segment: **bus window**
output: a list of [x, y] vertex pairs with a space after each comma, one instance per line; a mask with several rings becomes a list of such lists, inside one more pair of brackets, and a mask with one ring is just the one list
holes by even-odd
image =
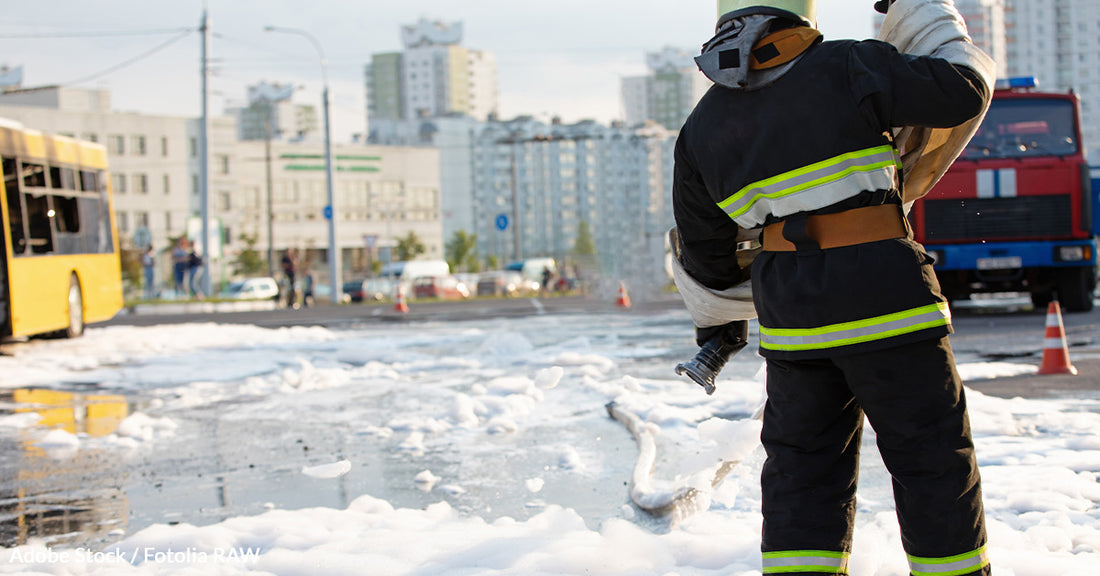
[[32, 253], [37, 254], [47, 254], [53, 252], [53, 236], [51, 219], [53, 212], [47, 195], [39, 193], [28, 192], [23, 195], [26, 208], [29, 243]]
[[55, 213], [54, 219], [58, 232], [62, 233], [75, 234], [80, 232], [80, 217], [77, 198], [73, 197], [57, 196], [52, 196], [52, 202]]
[[57, 189], [76, 190], [75, 172], [72, 168], [68, 168], [55, 166], [50, 166], [50, 180], [52, 188]]
[[16, 170], [16, 160], [5, 157], [2, 162], [6, 193], [6, 199], [9, 217], [9, 230], [3, 233], [10, 233], [11, 248], [14, 255], [24, 254], [26, 247], [26, 237], [18, 176]]
[[81, 170], [80, 173], [80, 190], [88, 192], [99, 192], [99, 187], [98, 183], [99, 177], [96, 171]]
[[23, 187], [46, 187], [46, 172], [43, 165], [23, 162], [22, 166], [23, 170]]

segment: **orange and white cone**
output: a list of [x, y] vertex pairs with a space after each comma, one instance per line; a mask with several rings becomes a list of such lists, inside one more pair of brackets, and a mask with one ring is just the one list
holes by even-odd
[[631, 308], [631, 303], [630, 298], [627, 291], [624, 283], [620, 282], [617, 300], [616, 301], [616, 306], [624, 308]]
[[1057, 301], [1052, 301], [1048, 307], [1042, 362], [1038, 372], [1039, 375], [1062, 374], [1077, 375], [1078, 371], [1070, 362], [1067, 342], [1059, 304]]
[[394, 312], [405, 313], [409, 312], [409, 308], [406, 302], [404, 288], [402, 285], [397, 285]]

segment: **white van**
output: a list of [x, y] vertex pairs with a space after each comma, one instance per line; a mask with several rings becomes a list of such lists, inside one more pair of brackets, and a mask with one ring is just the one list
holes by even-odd
[[552, 258], [531, 258], [510, 263], [507, 267], [507, 270], [516, 271], [520, 272], [525, 279], [537, 283], [541, 286], [543, 279], [544, 270], [548, 268], [553, 276], [557, 274], [556, 261]]
[[412, 261], [396, 261], [383, 266], [380, 276], [388, 278], [392, 277], [398, 283], [403, 286], [407, 295], [411, 294], [412, 283], [417, 277], [431, 276], [445, 276], [450, 274], [450, 268], [446, 261], [440, 260], [416, 260]]

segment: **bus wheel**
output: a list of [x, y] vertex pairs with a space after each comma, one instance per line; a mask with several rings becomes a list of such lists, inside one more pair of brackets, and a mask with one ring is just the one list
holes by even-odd
[[1060, 304], [1068, 311], [1075, 312], [1084, 312], [1091, 311], [1094, 306], [1094, 291], [1096, 287], [1096, 270], [1091, 267], [1081, 267], [1077, 268], [1066, 268], [1058, 271], [1058, 292]]
[[70, 286], [68, 292], [68, 315], [69, 323], [64, 332], [64, 336], [68, 338], [73, 338], [81, 336], [84, 330], [84, 316], [82, 292], [79, 282], [75, 274], [70, 277]]

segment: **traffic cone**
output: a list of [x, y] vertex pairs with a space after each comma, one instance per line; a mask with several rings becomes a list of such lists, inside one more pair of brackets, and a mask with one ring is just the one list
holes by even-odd
[[394, 312], [405, 313], [410, 311], [405, 299], [404, 287], [399, 284], [396, 290], [396, 294]]
[[1056, 300], [1049, 303], [1046, 324], [1042, 361], [1038, 373], [1042, 375], [1057, 374], [1066, 374], [1077, 375], [1078, 371], [1070, 362], [1068, 348], [1059, 304]]
[[618, 297], [616, 301], [616, 306], [624, 308], [631, 308], [631, 303], [630, 298], [626, 289], [624, 282], [620, 281], [620, 284], [618, 293]]

